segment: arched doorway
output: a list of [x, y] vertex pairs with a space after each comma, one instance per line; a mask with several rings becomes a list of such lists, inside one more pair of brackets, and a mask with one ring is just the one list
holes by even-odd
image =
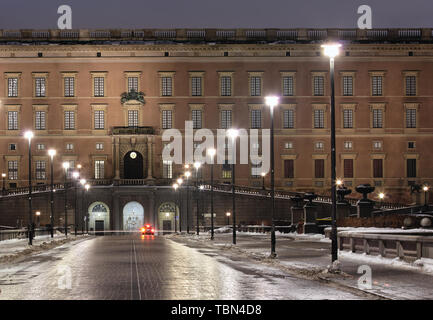
[[143, 158], [142, 154], [137, 151], [129, 151], [124, 157], [124, 178], [127, 179], [142, 179], [144, 178], [143, 169]]
[[176, 224], [176, 229], [179, 230], [179, 223], [178, 218], [179, 220], [178, 210], [177, 206], [173, 203], [171, 202], [167, 202], [162, 204], [161, 204], [158, 210], [158, 229], [164, 233], [170, 233], [174, 231], [175, 231], [175, 222]]
[[110, 214], [109, 207], [105, 203], [101, 202], [94, 202], [89, 206], [88, 211], [89, 216], [88, 227], [90, 231], [94, 231], [96, 233], [102, 233], [110, 228]]
[[135, 201], [126, 204], [123, 209], [123, 230], [128, 231], [138, 231], [144, 224], [144, 211], [143, 206], [139, 203]]

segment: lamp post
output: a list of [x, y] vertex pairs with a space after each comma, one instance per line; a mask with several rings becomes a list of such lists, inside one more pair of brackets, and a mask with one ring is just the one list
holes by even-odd
[[24, 135], [25, 137], [28, 141], [28, 158], [29, 156], [28, 164], [29, 168], [28, 173], [28, 182], [29, 194], [28, 198], [29, 204], [29, 218], [28, 233], [29, 245], [32, 245], [33, 235], [33, 225], [32, 204], [32, 171], [31, 160], [32, 162], [31, 155], [31, 142], [34, 135], [32, 131], [26, 131]]
[[79, 178], [79, 173], [78, 171], [74, 171], [72, 174], [72, 175], [74, 179], [74, 230], [75, 236], [77, 236], [78, 228], [78, 220], [77, 213], [78, 215], [77, 208], [77, 182]]
[[[177, 223], [176, 208], [175, 210], [174, 219], [175, 233], [177, 233]], [[174, 183], [173, 186], [175, 193], [175, 195], [177, 190], [179, 186], [179, 184], [178, 183]]]
[[5, 181], [6, 179], [6, 173], [2, 173], [2, 184], [3, 182], [2, 187], [2, 194], [5, 195], [6, 193]]
[[65, 171], [64, 178], [64, 199], [65, 219], [64, 223], [65, 227], [65, 237], [67, 237], [67, 176], [70, 165], [69, 162], [65, 161], [64, 163], [63, 161], [63, 167]]
[[265, 190], [265, 179], [266, 173], [264, 172], [261, 173], [262, 179], [262, 189]]
[[[191, 174], [191, 172], [190, 171], [186, 171], [185, 174], [185, 176], [187, 180], [186, 186], [187, 188], [187, 210], [186, 210], [187, 234], [189, 234], [189, 178]], [[189, 166], [187, 165], [184, 167], [189, 168]]]
[[383, 199], [385, 198], [385, 194], [382, 192], [380, 192], [378, 196], [380, 200], [380, 208], [382, 208], [383, 204]]
[[423, 189], [425, 197], [424, 206], [426, 210], [428, 209], [427, 198], [427, 194], [429, 190], [429, 188], [426, 184], [425, 186], [424, 184]]
[[211, 158], [211, 240], [214, 240], [214, 204], [213, 199], [213, 183], [214, 185], [213, 178], [213, 173], [214, 161], [214, 157], [216, 153], [216, 149], [212, 148], [208, 150], [208, 154]]
[[338, 259], [337, 229], [336, 220], [336, 148], [335, 115], [335, 103], [334, 68], [334, 59], [339, 53], [339, 49], [341, 46], [341, 44], [328, 44], [326, 45], [321, 45], [324, 49], [324, 53], [328, 58], [329, 56], [330, 66], [331, 98], [331, 106], [330, 110], [331, 120], [331, 199], [332, 203], [331, 212], [332, 227], [331, 238], [331, 249], [332, 263]]
[[40, 211], [36, 211], [35, 213], [37, 221], [36, 226], [39, 227], [40, 227], [40, 217], [41, 213]]
[[[88, 229], [89, 219], [88, 210], [86, 210], [86, 234], [88, 234]], [[84, 194], [88, 194], [87, 193], [90, 188], [90, 184], [86, 183], [84, 187], [85, 187], [86, 193]]]
[[274, 170], [274, 108], [279, 104], [279, 98], [275, 96], [269, 96], [265, 98], [266, 105], [268, 105], [270, 109], [271, 129], [271, 146], [270, 150], [271, 162], [271, 253], [270, 257], [276, 257], [276, 249], [275, 251], [276, 246], [275, 225], [274, 219], [275, 217], [275, 193]]
[[236, 244], [236, 220], [235, 199], [235, 171], [236, 155], [236, 151], [235, 142], [238, 135], [238, 130], [234, 129], [230, 129], [226, 131], [228, 135], [232, 140], [232, 192], [232, 208], [233, 216], [232, 220], [233, 226], [233, 244]]
[[87, 180], [85, 179], [80, 179], [80, 184], [83, 189], [82, 188], [81, 195], [81, 211], [80, 217], [79, 219], [81, 224], [82, 234], [84, 234], [84, 222], [86, 218], [84, 214], [84, 203], [85, 185], [87, 184]]
[[226, 212], [227, 221], [227, 225], [230, 225], [230, 219], [229, 221], [231, 213], [230, 212]]
[[49, 148], [48, 153], [50, 157], [50, 181], [51, 179], [50, 188], [50, 205], [51, 213], [50, 218], [51, 230], [51, 238], [55, 237], [54, 236], [54, 179], [53, 166], [54, 168], [53, 161], [54, 157], [56, 154], [56, 150], [54, 149], [50, 149]]
[[196, 182], [195, 180], [196, 188], [196, 232], [198, 236], [199, 234], [199, 195], [198, 176], [198, 172], [201, 166], [201, 164], [200, 162], [196, 162], [194, 163], [194, 167], [196, 170]]
[[182, 230], [182, 198], [181, 193], [182, 195], [182, 189], [181, 187], [183, 183], [183, 179], [182, 178], [178, 178], [177, 181], [178, 186], [179, 184], [179, 231], [181, 234]]

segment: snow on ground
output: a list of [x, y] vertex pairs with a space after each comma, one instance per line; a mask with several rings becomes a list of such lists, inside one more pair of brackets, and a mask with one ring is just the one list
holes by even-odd
[[[352, 232], [363, 233], [398, 233], [400, 234], [407, 233], [411, 234], [416, 233], [433, 233], [433, 229], [413, 229], [391, 228], [387, 228], [365, 227], [340, 227], [339, 226], [338, 231]], [[325, 229], [330, 231], [330, 228]]]

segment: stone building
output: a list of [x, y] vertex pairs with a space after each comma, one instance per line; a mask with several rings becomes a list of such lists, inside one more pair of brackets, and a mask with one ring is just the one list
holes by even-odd
[[[32, 141], [32, 176], [34, 185], [50, 184], [50, 163], [47, 149], [54, 148], [58, 152], [54, 160], [54, 183], [62, 183], [64, 178], [62, 163], [68, 161], [72, 169], [81, 164], [80, 174], [94, 186], [104, 186], [105, 194], [101, 193], [83, 210], [108, 215], [104, 228], [128, 229], [127, 224], [151, 210], [150, 218], [164, 205], [171, 210], [177, 206], [173, 202], [155, 201], [162, 186], [168, 186], [185, 171], [182, 165], [162, 160], [163, 143], [161, 137], [165, 129], [175, 128], [184, 133], [185, 121], [193, 121], [194, 129], [207, 128], [213, 131], [230, 128], [265, 129], [270, 127], [270, 112], [263, 99], [270, 94], [280, 96], [280, 103], [275, 110], [275, 182], [278, 189], [292, 191], [313, 191], [325, 194], [330, 188], [330, 94], [329, 61], [323, 54], [320, 45], [328, 41], [340, 41], [343, 49], [335, 64], [337, 147], [337, 174], [349, 188], [367, 182], [386, 194], [388, 201], [409, 202], [411, 184], [431, 184], [433, 176], [432, 155], [433, 114], [429, 109], [433, 101], [433, 87], [429, 84], [433, 74], [432, 29], [337, 30], [333, 29], [223, 29], [184, 29], [162, 30], [0, 30], [0, 118], [0, 168], [5, 175], [3, 182], [7, 190], [28, 186], [28, 143], [23, 136], [24, 131], [32, 130], [35, 135]], [[261, 171], [250, 163], [236, 166], [236, 184], [256, 187], [262, 187]], [[215, 165], [215, 180], [221, 183], [231, 183], [230, 165]], [[209, 180], [209, 165], [201, 169], [201, 179]], [[261, 149], [261, 144], [251, 144], [251, 148]], [[132, 192], [131, 185], [144, 186]], [[269, 173], [265, 178], [265, 184], [269, 184]]]

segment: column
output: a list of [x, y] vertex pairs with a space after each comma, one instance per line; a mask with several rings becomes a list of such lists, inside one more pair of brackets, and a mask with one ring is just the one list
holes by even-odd
[[120, 179], [120, 166], [119, 147], [119, 139], [120, 138], [116, 137], [114, 139], [114, 152], [115, 170], [115, 179]]
[[153, 175], [153, 137], [149, 136], [147, 140], [147, 154], [148, 152], [147, 159], [147, 175], [146, 179], [149, 180], [154, 180]]

